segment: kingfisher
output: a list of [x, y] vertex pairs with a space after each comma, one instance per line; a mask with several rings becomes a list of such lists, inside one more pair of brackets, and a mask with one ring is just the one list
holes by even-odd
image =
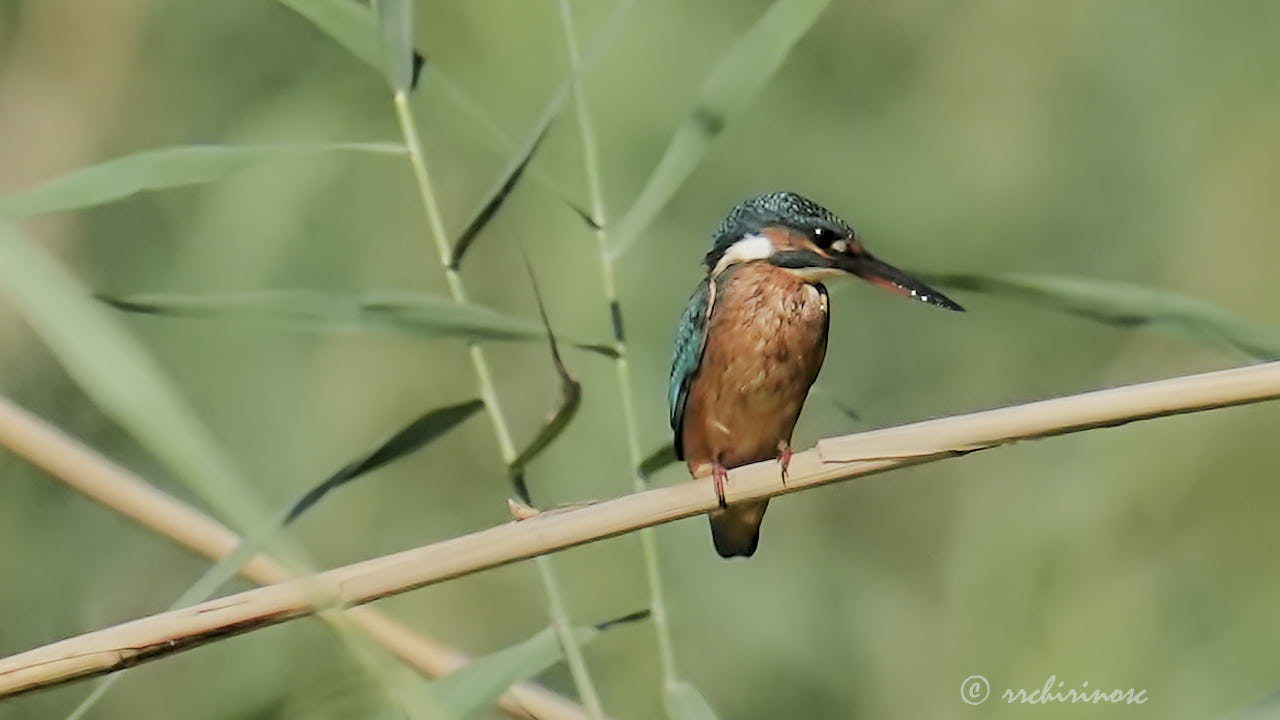
[[668, 400], [675, 452], [694, 478], [712, 477], [720, 507], [708, 514], [715, 548], [722, 557], [751, 556], [756, 551], [767, 500], [725, 504], [727, 469], [776, 458], [785, 484], [791, 453], [790, 440], [800, 412], [825, 358], [829, 323], [829, 297], [823, 280], [853, 274], [878, 286], [947, 310], [960, 311], [964, 308], [929, 286], [868, 253], [857, 233], [840, 216], [793, 192], [774, 192], [747, 199], [735, 207], [714, 231], [711, 248], [704, 260], [706, 273], [687, 303], [677, 329], [670, 375]]

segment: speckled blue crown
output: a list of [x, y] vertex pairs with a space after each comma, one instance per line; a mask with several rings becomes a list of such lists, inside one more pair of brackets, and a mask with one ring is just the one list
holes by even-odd
[[730, 246], [746, 235], [755, 233], [768, 226], [784, 226], [807, 232], [816, 227], [827, 227], [844, 236], [853, 236], [854, 231], [843, 219], [804, 196], [791, 192], [780, 191], [760, 195], [746, 200], [737, 205], [720, 224], [713, 235], [712, 246], [706, 257], [707, 267], [712, 267]]

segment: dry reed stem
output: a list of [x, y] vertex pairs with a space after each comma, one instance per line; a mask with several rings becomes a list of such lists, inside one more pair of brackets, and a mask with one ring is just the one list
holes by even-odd
[[[241, 539], [231, 530], [187, 504], [156, 489], [145, 480], [0, 395], [0, 445], [96, 501], [207, 558], [216, 561], [233, 552]], [[373, 608], [357, 607], [348, 609], [345, 616], [382, 646], [428, 676], [438, 677], [457, 670], [468, 662], [467, 656], [412, 629]], [[581, 706], [532, 682], [514, 685], [499, 703], [513, 717], [547, 720], [587, 720]], [[295, 577], [267, 555], [258, 554], [241, 568], [240, 575], [262, 585], [282, 583]]]
[[[88, 675], [100, 674], [225, 637], [312, 613], [319, 607], [354, 605], [519, 560], [706, 512], [718, 506], [710, 477], [570, 509], [551, 511], [460, 537], [342, 567], [307, 578], [256, 589], [187, 608], [144, 618], [41, 647], [0, 661], [0, 697]], [[783, 485], [775, 462], [762, 462], [732, 471], [726, 492], [730, 502], [765, 498], [837, 481], [962, 454], [1015, 441], [1119, 424], [1142, 419], [1280, 398], [1280, 361], [1260, 365], [1170, 379], [940, 419], [824, 440], [815, 448], [793, 456], [789, 481]]]

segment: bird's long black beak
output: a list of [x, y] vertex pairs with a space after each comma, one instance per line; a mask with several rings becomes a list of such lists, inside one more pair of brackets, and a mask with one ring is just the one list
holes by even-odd
[[963, 307], [919, 280], [863, 251], [859, 251], [837, 257], [836, 261], [841, 269], [858, 276], [873, 284], [905, 296], [911, 297], [935, 306], [954, 311], [964, 311]]

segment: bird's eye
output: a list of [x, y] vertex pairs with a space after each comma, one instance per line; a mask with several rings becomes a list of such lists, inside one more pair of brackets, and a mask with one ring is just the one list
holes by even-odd
[[824, 247], [828, 246], [837, 239], [837, 234], [825, 227], [817, 227], [812, 230], [812, 238], [819, 246]]

